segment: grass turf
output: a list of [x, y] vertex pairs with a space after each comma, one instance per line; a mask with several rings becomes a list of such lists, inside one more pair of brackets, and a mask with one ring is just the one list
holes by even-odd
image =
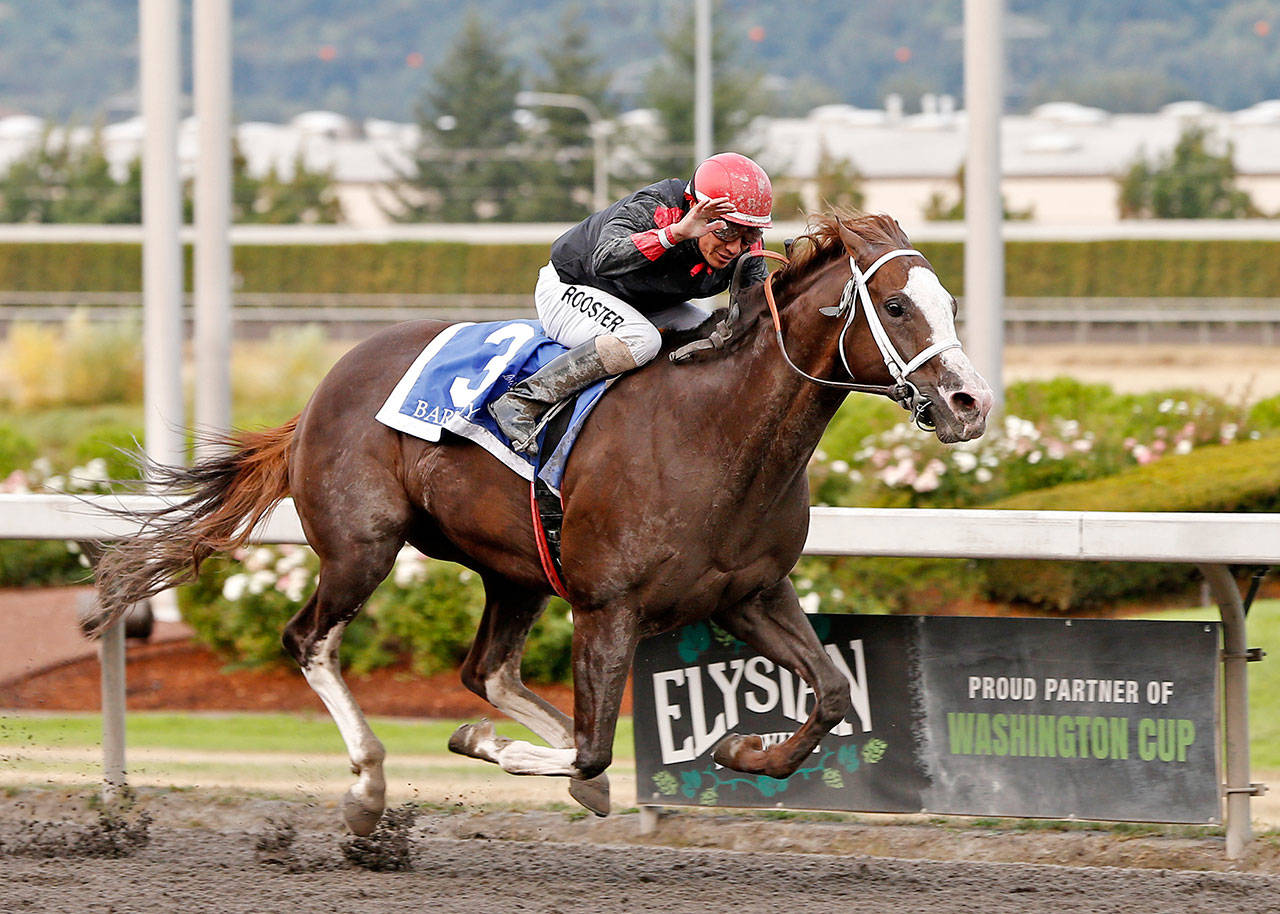
[[[127, 717], [127, 743], [129, 747], [211, 752], [295, 752], [302, 755], [346, 752], [332, 720], [318, 715], [264, 714], [186, 714], [131, 711]], [[30, 715], [14, 712], [0, 718], [0, 746], [38, 746], [48, 748], [84, 748], [101, 744], [101, 719], [99, 714], [51, 715]], [[371, 718], [371, 725], [391, 754], [448, 756], [447, 743], [450, 735], [462, 721]], [[633, 755], [633, 737], [630, 717], [619, 720], [614, 754], [628, 759]], [[528, 730], [512, 721], [496, 720], [497, 733], [514, 738], [538, 741]]]

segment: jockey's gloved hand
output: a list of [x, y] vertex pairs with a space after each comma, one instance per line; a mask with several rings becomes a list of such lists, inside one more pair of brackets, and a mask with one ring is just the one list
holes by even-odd
[[725, 227], [726, 223], [721, 217], [735, 211], [735, 206], [726, 196], [694, 202], [681, 220], [669, 228], [673, 241], [678, 242], [699, 238], [711, 232]]

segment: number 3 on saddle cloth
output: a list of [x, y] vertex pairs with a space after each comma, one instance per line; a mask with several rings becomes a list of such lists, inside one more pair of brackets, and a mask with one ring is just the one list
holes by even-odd
[[440, 441], [443, 430], [464, 437], [482, 446], [520, 476], [531, 481], [535, 534], [544, 569], [553, 588], [564, 597], [560, 565], [560, 530], [563, 511], [559, 491], [568, 455], [589, 413], [603, 393], [608, 382], [600, 381], [580, 392], [571, 407], [566, 406], [540, 431], [538, 454], [532, 457], [516, 452], [484, 407], [514, 385], [568, 349], [547, 337], [537, 320], [517, 320], [502, 322], [452, 324], [433, 339], [411, 365], [375, 417], [382, 423], [404, 433], [431, 441]]

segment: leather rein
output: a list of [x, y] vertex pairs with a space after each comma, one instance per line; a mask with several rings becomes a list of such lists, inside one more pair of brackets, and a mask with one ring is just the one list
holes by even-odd
[[[835, 317], [845, 316], [838, 347], [842, 363], [852, 380], [854, 373], [847, 359], [845, 340], [856, 316], [860, 301], [874, 340], [895, 383], [888, 385], [877, 385], [851, 381], [838, 381], [815, 377], [797, 366], [786, 349], [779, 313], [772, 287], [773, 274], [769, 272], [764, 283], [764, 294], [771, 313], [779, 348], [789, 367], [807, 380], [823, 386], [884, 396], [898, 403], [912, 414], [912, 421], [923, 430], [934, 431], [934, 426], [928, 415], [933, 402], [909, 380], [909, 375], [940, 353], [962, 345], [956, 337], [931, 345], [909, 360], [902, 358], [889, 337], [871, 301], [867, 282], [885, 262], [900, 256], [921, 256], [917, 250], [897, 249], [883, 254], [865, 271], [860, 270], [854, 256], [849, 256], [851, 277], [844, 287], [838, 305], [820, 308], [822, 314]], [[707, 339], [691, 343], [670, 354], [671, 362], [683, 362], [698, 351], [722, 348], [731, 337], [740, 311], [737, 302], [741, 271], [747, 257], [757, 256], [789, 264], [788, 257], [765, 249], [746, 251], [740, 258], [733, 279], [728, 313]]]

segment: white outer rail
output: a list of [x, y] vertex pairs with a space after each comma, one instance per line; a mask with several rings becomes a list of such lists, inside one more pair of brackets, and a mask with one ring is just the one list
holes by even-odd
[[1191, 513], [822, 508], [812, 508], [810, 530], [805, 549], [808, 554], [835, 555], [1045, 559], [1050, 560], [1161, 562], [1280, 565], [1280, 518], [1274, 515]]
[[[159, 509], [171, 503], [158, 496], [122, 495], [2, 494], [0, 498], [0, 539], [57, 539], [83, 541], [113, 541], [138, 533], [138, 524], [110, 512], [117, 510], [142, 511]], [[305, 544], [306, 540], [291, 499], [285, 499], [268, 518], [253, 531], [251, 540], [258, 543]]]
[[[1250, 838], [1249, 797], [1263, 788], [1250, 782], [1244, 612], [1240, 594], [1226, 566], [1280, 564], [1280, 516], [1243, 514], [825, 508], [811, 509], [811, 525], [804, 552], [811, 555], [1159, 562], [1190, 563], [1200, 566], [1218, 603], [1224, 625], [1224, 693], [1227, 857], [1240, 858]], [[137, 525], [98, 507], [157, 508], [166, 503], [155, 496], [0, 495], [0, 539], [114, 540], [136, 533]], [[122, 625], [116, 624], [103, 640], [104, 769], [109, 784], [124, 780], [124, 658]], [[252, 541], [264, 543], [306, 543], [292, 502], [287, 499], [253, 532]], [[653, 821], [654, 807], [642, 807], [642, 820]]]

